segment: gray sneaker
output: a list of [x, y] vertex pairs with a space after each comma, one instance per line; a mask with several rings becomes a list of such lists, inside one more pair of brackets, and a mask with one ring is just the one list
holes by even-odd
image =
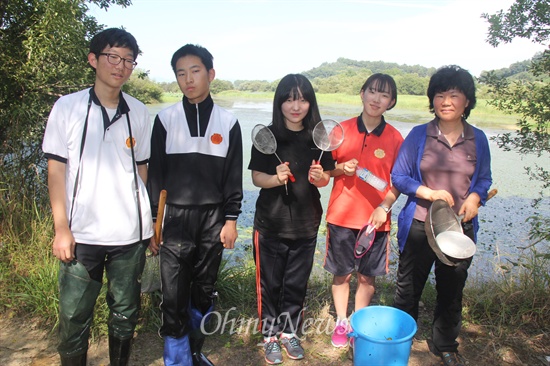
[[271, 365], [276, 364], [281, 364], [283, 361], [281, 348], [277, 338], [273, 337], [268, 341], [264, 341], [263, 347], [265, 352], [265, 359], [267, 363]]
[[289, 337], [281, 337], [280, 340], [281, 344], [286, 352], [289, 358], [294, 360], [298, 360], [303, 359], [305, 354], [304, 350], [301, 345], [299, 339], [296, 337], [287, 338]]

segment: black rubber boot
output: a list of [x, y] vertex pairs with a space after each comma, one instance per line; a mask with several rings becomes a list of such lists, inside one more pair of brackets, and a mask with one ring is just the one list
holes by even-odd
[[[199, 334], [190, 334], [189, 340], [190, 342], [190, 346], [193, 363], [193, 366], [198, 366], [202, 365], [201, 360], [201, 350], [204, 343], [205, 338]], [[198, 333], [195, 329], [195, 331], [191, 333]]]
[[85, 353], [77, 356], [67, 357], [65, 357], [61, 356], [61, 366], [86, 366], [87, 354]]
[[202, 353], [200, 353], [200, 365], [203, 366], [214, 366], [214, 364]]
[[204, 335], [200, 334], [197, 338], [193, 332], [190, 335], [190, 345], [193, 363], [193, 366], [214, 366], [214, 364], [201, 352], [205, 339]]
[[109, 348], [110, 366], [127, 366], [130, 356], [132, 340], [131, 338], [126, 340], [121, 340], [111, 335], [109, 337]]

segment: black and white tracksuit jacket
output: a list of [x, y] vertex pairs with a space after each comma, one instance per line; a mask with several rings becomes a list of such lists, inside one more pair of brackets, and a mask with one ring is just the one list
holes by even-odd
[[151, 155], [149, 162], [148, 181], [148, 188], [154, 215], [156, 214], [160, 191], [165, 188], [168, 192], [166, 204], [183, 207], [212, 206], [219, 206], [223, 209], [226, 220], [236, 220], [241, 211], [242, 191], [242, 137], [238, 120], [229, 112], [215, 104], [210, 95], [200, 104], [191, 104], [185, 96], [182, 101], [159, 112], [155, 119], [152, 132]]

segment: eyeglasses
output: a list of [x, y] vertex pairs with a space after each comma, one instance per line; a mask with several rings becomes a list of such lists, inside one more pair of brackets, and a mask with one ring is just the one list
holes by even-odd
[[99, 53], [99, 55], [103, 55], [108, 57], [107, 58], [108, 62], [113, 65], [119, 65], [123, 60], [124, 62], [124, 66], [128, 69], [133, 70], [137, 66], [137, 62], [134, 61], [134, 60], [123, 58], [115, 54], [105, 53]]

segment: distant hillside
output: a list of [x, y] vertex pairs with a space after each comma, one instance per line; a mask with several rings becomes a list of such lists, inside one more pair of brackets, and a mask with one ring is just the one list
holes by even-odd
[[[489, 73], [493, 73], [496, 76], [500, 78], [506, 78], [511, 80], [526, 81], [533, 81], [540, 80], [540, 78], [536, 78], [529, 70], [532, 61], [542, 57], [542, 53], [537, 53], [533, 58], [511, 64], [509, 67], [495, 70], [487, 71], [483, 71], [480, 75], [479, 80], [482, 80], [487, 77]], [[547, 77], [544, 81], [546, 82], [550, 81]]]
[[[430, 76], [435, 72], [436, 68], [430, 68], [418, 65], [409, 65], [377, 61], [360, 61], [343, 58], [338, 58], [336, 62], [326, 62], [316, 67], [301, 73], [309, 79], [318, 93], [328, 94], [339, 93], [351, 95], [357, 95], [366, 79], [374, 73], [385, 73], [390, 75], [395, 79], [399, 95], [425, 95]], [[482, 72], [478, 82], [478, 97], [486, 97], [489, 89], [484, 85], [483, 80], [489, 73], [512, 80], [527, 81], [536, 81], [535, 76], [528, 71], [532, 60], [542, 55], [537, 53], [532, 59], [513, 63], [507, 68]], [[247, 92], [274, 92], [280, 80], [271, 81], [261, 80], [237, 80], [233, 82], [224, 80], [215, 79], [211, 84], [211, 89], [214, 94], [230, 90], [235, 90]], [[179, 88], [176, 82], [170, 83], [161, 83], [161, 87], [167, 92], [179, 92]]]
[[328, 63], [324, 63], [317, 67], [301, 73], [310, 79], [321, 78], [327, 78], [335, 75], [344, 74], [347, 72], [352, 71], [362, 72], [366, 70], [371, 71], [368, 73], [386, 73], [394, 75], [401, 74], [414, 74], [421, 77], [429, 76], [437, 70], [434, 68], [428, 68], [418, 65], [411, 66], [407, 65], [400, 65], [396, 63], [391, 63], [380, 61], [359, 61], [343, 58], [338, 58], [336, 62]]

